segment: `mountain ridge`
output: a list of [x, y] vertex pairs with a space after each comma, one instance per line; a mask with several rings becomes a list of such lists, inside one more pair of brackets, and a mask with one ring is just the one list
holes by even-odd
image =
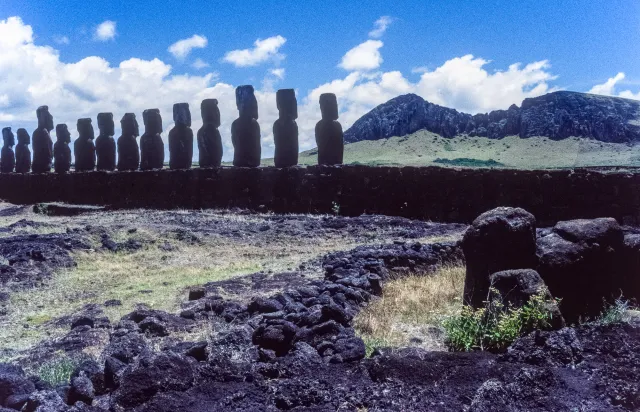
[[384, 139], [394, 136], [403, 136], [423, 129], [447, 137], [463, 135], [500, 139], [513, 134], [525, 138], [543, 135], [557, 141], [570, 137], [583, 137], [611, 143], [623, 143], [640, 142], [640, 101], [621, 98], [566, 91], [557, 91], [537, 97], [524, 99], [520, 108], [514, 104], [506, 110], [500, 110], [472, 115], [431, 103], [414, 94], [401, 95], [376, 107], [356, 121], [344, 134], [345, 144], [359, 141]]

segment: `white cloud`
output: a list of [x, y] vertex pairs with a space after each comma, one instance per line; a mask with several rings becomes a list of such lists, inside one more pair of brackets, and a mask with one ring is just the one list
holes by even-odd
[[185, 39], [180, 40], [171, 45], [168, 50], [176, 59], [182, 60], [188, 56], [191, 51], [195, 48], [203, 48], [207, 46], [208, 42], [207, 38], [203, 36], [199, 35], [193, 35], [192, 37]]
[[283, 68], [276, 68], [278, 69], [273, 69], [269, 72], [276, 77], [281, 80], [283, 80], [285, 76], [285, 69]]
[[378, 68], [383, 61], [383, 59], [379, 50], [385, 44], [381, 41], [377, 40], [367, 40], [347, 52], [343, 57], [339, 66], [340, 67], [348, 71], [371, 70]]
[[199, 58], [198, 58], [192, 63], [192, 67], [198, 70], [200, 70], [209, 67], [210, 65], [201, 59]]
[[255, 66], [261, 63], [271, 60], [282, 60], [285, 56], [278, 53], [279, 49], [288, 41], [282, 36], [278, 35], [264, 39], [257, 39], [254, 43], [254, 48], [251, 49], [235, 50], [227, 52], [223, 58], [223, 61], [233, 64], [238, 67], [244, 67]]
[[70, 42], [69, 38], [66, 36], [54, 36], [53, 41], [54, 39], [54, 42], [60, 45], [68, 45]]
[[603, 84], [595, 85], [590, 91], [589, 89], [589, 93], [620, 97], [638, 100], [640, 100], [640, 91], [634, 93], [630, 90], [625, 90], [620, 92], [616, 94], [616, 88], [617, 84], [626, 78], [625, 73], [619, 72], [614, 77], [610, 78]]
[[114, 39], [116, 35], [116, 21], [106, 20], [100, 24], [96, 27], [94, 35], [94, 39], [98, 41], [106, 41]]
[[374, 22], [374, 29], [369, 32], [369, 36], [373, 38], [379, 38], [383, 36], [383, 35], [394, 20], [391, 16], [382, 16]]
[[605, 83], [597, 85], [590, 89], [588, 93], [598, 94], [605, 95], [613, 95], [615, 86], [617, 83], [625, 78], [625, 74], [623, 72], [619, 72], [615, 77], [608, 79]]
[[[33, 44], [32, 28], [16, 17], [0, 21], [0, 87], [0, 121], [15, 128], [24, 127], [31, 132], [36, 128], [35, 110], [39, 105], [48, 104], [56, 123], [67, 123], [74, 137], [77, 118], [94, 117], [100, 112], [113, 112], [117, 127], [124, 112], [135, 112], [143, 132], [142, 110], [158, 107], [163, 117], [165, 138], [172, 126], [172, 105], [177, 102], [189, 102], [192, 114], [194, 132], [201, 128], [200, 103], [205, 98], [218, 98], [222, 120], [221, 131], [226, 161], [232, 157], [233, 150], [230, 138], [230, 125], [239, 116], [235, 104], [235, 86], [218, 80], [218, 74], [209, 72], [198, 75], [179, 75], [174, 73], [172, 66], [157, 58], [150, 60], [132, 58], [113, 65], [99, 56], [90, 56], [73, 63], [62, 62], [55, 48]], [[342, 78], [328, 82], [298, 96], [300, 145], [301, 151], [315, 147], [314, 126], [320, 118], [318, 99], [322, 92], [337, 93], [340, 110], [340, 120], [345, 130], [370, 109], [400, 94], [415, 93], [430, 101], [471, 113], [508, 108], [512, 103], [520, 104], [524, 98], [536, 96], [554, 89], [548, 84], [555, 78], [545, 60], [524, 65], [515, 64], [502, 71], [487, 71], [489, 61], [468, 55], [451, 59], [431, 70], [426, 69], [417, 80], [411, 80], [398, 71], [382, 72], [353, 71]], [[278, 115], [273, 84], [286, 73], [284, 69], [272, 68], [265, 73], [272, 79], [256, 89], [259, 108], [264, 157], [273, 155], [272, 126]]]

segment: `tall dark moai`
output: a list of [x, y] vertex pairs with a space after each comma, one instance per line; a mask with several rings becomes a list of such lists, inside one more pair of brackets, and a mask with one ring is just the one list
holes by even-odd
[[94, 140], [95, 136], [91, 118], [84, 118], [77, 121], [77, 130], [79, 135], [74, 144], [75, 170], [79, 172], [92, 171], [95, 169], [96, 161], [96, 150]]
[[169, 165], [171, 169], [188, 169], [192, 167], [193, 147], [193, 132], [191, 128], [191, 116], [188, 103], [178, 103], [173, 105], [173, 117], [175, 125], [171, 130], [168, 135], [170, 158]]
[[199, 130], [197, 134], [198, 147], [199, 151], [199, 164], [201, 168], [214, 167], [220, 167], [223, 154], [222, 138], [218, 129], [221, 123], [217, 99], [204, 99], [201, 104], [201, 114], [203, 122], [203, 126]]
[[10, 127], [2, 128], [3, 146], [0, 155], [0, 171], [3, 173], [12, 173], [15, 168], [15, 155], [13, 149], [15, 144], [15, 140], [14, 135]]
[[115, 170], [116, 164], [116, 143], [113, 136], [114, 134], [114, 128], [113, 113], [99, 113], [97, 117], [98, 127], [100, 132], [95, 142], [97, 158], [97, 170], [107, 171], [111, 171]]
[[18, 173], [28, 173], [31, 168], [31, 152], [29, 148], [30, 142], [31, 144], [31, 139], [26, 129], [22, 128], [17, 130], [17, 140], [18, 140], [15, 151], [16, 155], [16, 160], [15, 171]]
[[65, 173], [69, 171], [71, 167], [71, 150], [69, 145], [71, 141], [71, 136], [66, 124], [58, 124], [56, 127], [56, 142], [54, 145], [54, 169], [56, 173]]
[[33, 132], [33, 141], [32, 145], [33, 151], [32, 172], [37, 173], [45, 173], [51, 171], [53, 156], [53, 143], [49, 133], [54, 128], [52, 115], [49, 113], [48, 106], [42, 106], [37, 109], [38, 128]]
[[232, 123], [231, 131], [232, 143], [234, 147], [234, 154], [233, 165], [239, 167], [259, 167], [261, 155], [260, 127], [257, 121], [258, 117], [258, 107], [253, 87], [249, 85], [244, 86], [239, 86], [236, 90], [236, 102], [239, 113], [239, 118]]
[[145, 132], [142, 136], [140, 141], [141, 155], [140, 170], [162, 169], [164, 165], [164, 144], [161, 137], [162, 130], [162, 120], [159, 109], [148, 109], [143, 112], [143, 119], [145, 128]]
[[140, 165], [140, 155], [138, 143], [136, 139], [139, 135], [139, 126], [134, 113], [126, 113], [121, 120], [122, 135], [118, 139], [117, 143], [118, 159], [117, 169], [120, 171], [130, 171], [137, 170]]
[[294, 89], [282, 89], [277, 91], [276, 95], [277, 107], [279, 111], [279, 117], [273, 125], [273, 132], [275, 147], [274, 163], [277, 168], [289, 167], [297, 165], [299, 148], [298, 141], [298, 127], [296, 121], [298, 115], [297, 110], [297, 102]]
[[343, 163], [343, 154], [344, 150], [343, 131], [341, 125], [337, 120], [339, 116], [338, 111], [337, 99], [334, 93], [325, 93], [320, 96], [320, 107], [322, 115], [322, 119], [317, 124], [315, 130], [316, 141], [318, 150], [318, 164], [323, 165], [335, 165]]

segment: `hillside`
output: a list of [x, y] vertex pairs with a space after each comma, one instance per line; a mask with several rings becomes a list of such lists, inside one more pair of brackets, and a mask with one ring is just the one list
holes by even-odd
[[[523, 139], [516, 136], [509, 136], [502, 139], [491, 139], [484, 137], [473, 137], [461, 136], [451, 139], [424, 130], [401, 137], [396, 136], [386, 139], [362, 141], [345, 145], [345, 163], [351, 164], [355, 163], [377, 165], [448, 166], [503, 167], [525, 169], [587, 167], [588, 166], [640, 166], [640, 145], [609, 143], [588, 139], [573, 137], [558, 141], [545, 137], [530, 139]], [[310, 165], [317, 163], [317, 150], [313, 149], [300, 154], [299, 164]], [[263, 164], [268, 164], [267, 160], [263, 158]]]
[[640, 102], [635, 100], [565, 91], [558, 91], [534, 98], [525, 99], [520, 107], [513, 105], [507, 110], [499, 110], [484, 114], [471, 115], [431, 103], [414, 94], [399, 96], [375, 108], [358, 120], [345, 133], [345, 142], [350, 143], [366, 140], [375, 140], [398, 136], [403, 136], [422, 130], [436, 133], [444, 137], [452, 137], [463, 134], [474, 137], [486, 137], [492, 139], [499, 139], [508, 136], [518, 136], [522, 138], [544, 136], [554, 140], [560, 140], [572, 137], [588, 138], [604, 142], [625, 143], [640, 141]]

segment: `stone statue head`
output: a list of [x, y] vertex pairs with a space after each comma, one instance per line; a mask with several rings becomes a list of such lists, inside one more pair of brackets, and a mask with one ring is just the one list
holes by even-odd
[[6, 127], [2, 129], [2, 134], [4, 145], [8, 147], [13, 147], [15, 144], [14, 134], [12, 132], [11, 127]]
[[138, 123], [136, 117], [134, 113], [126, 113], [121, 120], [121, 127], [123, 136], [139, 136], [139, 128]]
[[339, 118], [338, 111], [338, 107], [336, 95], [332, 93], [325, 93], [320, 95], [320, 100], [319, 98], [321, 112], [322, 114], [322, 119], [327, 120], [336, 120]]
[[236, 101], [237, 107], [240, 113], [240, 117], [245, 117], [254, 119], [258, 119], [258, 107], [256, 98], [254, 94], [254, 90], [253, 86], [249, 85], [244, 85], [236, 88]]
[[100, 133], [105, 136], [114, 136], [114, 122], [112, 113], [99, 113], [97, 117], [98, 126]]
[[67, 143], [67, 144], [71, 142], [71, 138], [70, 133], [66, 124], [58, 124], [56, 127], [56, 134], [57, 140], [58, 142]]
[[78, 119], [77, 124], [77, 130], [79, 134], [79, 138], [88, 139], [92, 140], [95, 136], [91, 118], [81, 118], [83, 119]]
[[191, 116], [188, 103], [176, 103], [173, 107], [173, 118], [176, 125], [183, 125], [189, 127], [191, 126]]
[[294, 120], [298, 118], [297, 107], [297, 101], [294, 89], [279, 89], [276, 94], [277, 107], [279, 111], [279, 117], [284, 118], [288, 117]]
[[37, 110], [38, 128], [44, 128], [48, 131], [54, 130], [53, 118], [49, 111], [48, 106], [40, 106]]
[[220, 117], [220, 112], [218, 107], [218, 103], [217, 99], [204, 99], [201, 104], [201, 114], [204, 124], [213, 124], [216, 128], [220, 126], [221, 122]]
[[143, 111], [143, 120], [145, 127], [145, 133], [152, 134], [160, 134], [162, 131], [162, 119], [160, 114], [159, 109], [148, 109]]
[[19, 144], [28, 145], [30, 144], [30, 136], [27, 131], [27, 130], [23, 128], [19, 128], [17, 131], [17, 135], [18, 141]]

